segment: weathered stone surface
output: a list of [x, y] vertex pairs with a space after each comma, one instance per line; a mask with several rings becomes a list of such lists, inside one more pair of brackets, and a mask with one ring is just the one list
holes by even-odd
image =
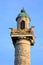
[[30, 42], [26, 40], [21, 40], [17, 42], [15, 48], [15, 65], [30, 65]]

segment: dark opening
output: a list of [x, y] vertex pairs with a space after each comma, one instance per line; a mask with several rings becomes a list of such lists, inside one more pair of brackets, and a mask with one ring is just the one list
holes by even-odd
[[20, 28], [23, 29], [25, 28], [25, 21], [23, 19], [20, 24]]

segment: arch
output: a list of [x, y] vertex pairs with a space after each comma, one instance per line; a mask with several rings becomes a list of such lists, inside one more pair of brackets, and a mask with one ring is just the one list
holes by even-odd
[[20, 28], [23, 29], [25, 28], [25, 21], [23, 19], [20, 24]]

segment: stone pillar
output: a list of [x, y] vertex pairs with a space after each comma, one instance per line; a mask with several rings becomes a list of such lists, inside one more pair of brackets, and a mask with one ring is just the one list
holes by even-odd
[[17, 41], [15, 45], [15, 65], [30, 65], [30, 50], [31, 44], [30, 46], [30, 42], [31, 41], [22, 39], [18, 41]]

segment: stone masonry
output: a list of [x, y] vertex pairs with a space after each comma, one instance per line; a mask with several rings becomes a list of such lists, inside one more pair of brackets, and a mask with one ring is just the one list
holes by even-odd
[[35, 39], [34, 32], [34, 26], [31, 26], [30, 28], [30, 23], [31, 19], [30, 18], [24, 9], [22, 9], [20, 13], [18, 15], [16, 19], [17, 25], [17, 29], [11, 28], [10, 27], [11, 31], [10, 35], [15, 49], [15, 56], [14, 65], [30, 65], [31, 61], [30, 63], [30, 50], [31, 46], [33, 46], [35, 41], [33, 40]]
[[20, 40], [19, 42], [18, 40], [15, 46], [15, 65], [30, 65], [30, 49], [31, 45], [30, 47], [30, 41], [24, 40]]

